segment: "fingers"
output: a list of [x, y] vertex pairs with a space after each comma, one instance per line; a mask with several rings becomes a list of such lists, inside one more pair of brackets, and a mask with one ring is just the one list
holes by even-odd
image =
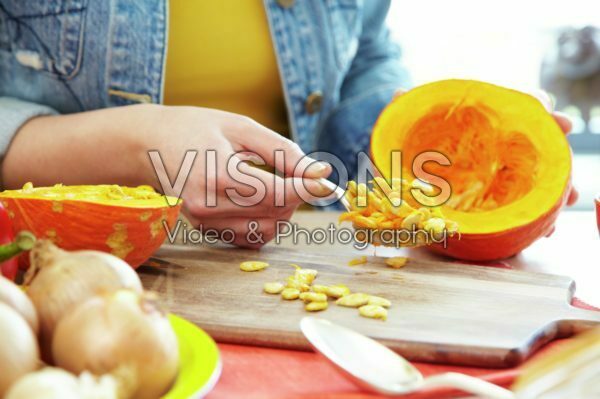
[[566, 114], [559, 112], [555, 112], [552, 114], [555, 120], [560, 127], [563, 132], [568, 135], [571, 132], [572, 128], [572, 123], [570, 119]]
[[195, 227], [202, 230], [206, 234], [210, 234], [215, 237], [214, 231], [218, 232], [217, 236], [221, 238], [224, 242], [247, 248], [260, 248], [275, 237], [278, 233], [279, 223], [288, 221], [291, 216], [291, 211], [278, 218], [266, 218], [250, 219], [242, 217], [230, 218], [209, 218], [198, 222]]
[[394, 93], [392, 99], [395, 99], [406, 93], [409, 90], [402, 88], [398, 88]]
[[231, 218], [227, 219], [210, 219], [202, 220], [195, 228], [200, 229], [206, 234], [211, 230], [218, 231], [220, 237], [227, 242], [239, 246], [250, 248], [260, 248], [274, 237], [275, 233], [274, 226], [272, 222], [267, 223], [267, 219], [250, 220], [246, 218]]
[[567, 206], [571, 206], [575, 204], [577, 201], [579, 197], [579, 194], [577, 190], [573, 187], [572, 187], [569, 193], [567, 200]]
[[[316, 179], [307, 179], [296, 177], [281, 177], [247, 164], [234, 155], [228, 163], [228, 168], [220, 173], [213, 182], [204, 182], [197, 179], [191, 179], [184, 195], [184, 205], [186, 214], [198, 220], [202, 220], [212, 217], [243, 217], [268, 218], [279, 217], [284, 214], [292, 212], [297, 206], [304, 202], [310, 202], [320, 199], [328, 199], [331, 194], [331, 190]], [[193, 190], [197, 186], [206, 186], [207, 192]]]
[[[331, 193], [330, 189], [315, 179], [311, 179], [296, 177], [281, 177], [257, 168], [241, 163], [238, 167], [241, 173], [248, 176], [263, 186], [259, 190], [263, 192], [263, 196], [260, 200], [267, 206], [274, 206], [278, 207], [285, 206], [296, 206], [304, 202], [309, 202], [327, 197]], [[246, 195], [244, 190], [236, 190], [237, 194]], [[230, 189], [229, 194], [234, 194]]]
[[260, 156], [267, 164], [274, 167], [288, 176], [315, 178], [327, 177], [331, 172], [331, 166], [326, 163], [317, 161], [306, 156], [296, 143], [265, 127], [249, 118], [239, 117], [237, 123], [230, 125], [229, 136], [237, 144], [241, 145], [244, 150], [253, 152]]

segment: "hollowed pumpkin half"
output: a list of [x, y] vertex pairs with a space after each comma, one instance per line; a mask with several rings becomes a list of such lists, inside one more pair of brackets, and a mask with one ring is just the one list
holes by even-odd
[[459, 235], [449, 239], [446, 248], [440, 245], [430, 246], [434, 250], [456, 258], [468, 260], [491, 260], [504, 258], [514, 255], [548, 233], [566, 200], [570, 184], [571, 164], [571, 152], [565, 136], [553, 118], [536, 98], [524, 93], [482, 82], [462, 80], [445, 80], [418, 87], [397, 98], [384, 109], [374, 128], [371, 143], [372, 158], [384, 177], [390, 174], [391, 150], [401, 150], [403, 177], [414, 178], [412, 163], [417, 154], [427, 151], [439, 151], [451, 161], [450, 167], [429, 162], [424, 165], [425, 171], [443, 178], [450, 183], [452, 194], [443, 207], [444, 214], [459, 224]]
[[133, 188], [113, 185], [61, 186], [33, 188], [28, 182], [22, 190], [8, 190], [0, 193], [0, 200], [7, 210], [15, 231], [28, 230], [32, 232], [39, 238], [47, 238], [62, 248], [68, 250], [98, 250], [111, 253], [123, 259], [135, 268], [142, 264], [162, 243], [166, 236], [165, 222], [171, 228], [180, 211], [181, 202], [175, 198], [162, 196], [147, 185]]

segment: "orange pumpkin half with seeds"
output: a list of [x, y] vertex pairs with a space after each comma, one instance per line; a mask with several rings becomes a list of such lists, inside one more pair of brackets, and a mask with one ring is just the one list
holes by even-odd
[[439, 151], [451, 161], [451, 166], [443, 166], [433, 162], [425, 163], [424, 170], [447, 180], [452, 190], [450, 198], [443, 206], [444, 214], [459, 225], [459, 235], [449, 238], [446, 248], [434, 244], [431, 249], [456, 258], [468, 260], [491, 260], [505, 258], [516, 254], [550, 231], [560, 210], [565, 204], [570, 187], [571, 163], [571, 152], [565, 136], [553, 118], [536, 98], [524, 93], [482, 82], [462, 80], [445, 80], [418, 87], [395, 99], [381, 114], [373, 130], [371, 149], [373, 160], [384, 177], [390, 174], [391, 150], [402, 150], [403, 178], [413, 179], [412, 162], [417, 155], [426, 151]]
[[8, 190], [0, 193], [0, 200], [7, 210], [15, 231], [28, 230], [32, 232], [39, 238], [47, 238], [62, 248], [68, 250], [98, 250], [111, 253], [123, 259], [135, 268], [142, 264], [162, 243], [166, 236], [165, 222], [171, 228], [180, 212], [181, 202], [174, 198], [161, 195], [148, 186], [130, 187], [111, 185], [64, 186], [59, 184], [52, 187], [43, 187], [35, 188], [28, 182], [21, 190]]

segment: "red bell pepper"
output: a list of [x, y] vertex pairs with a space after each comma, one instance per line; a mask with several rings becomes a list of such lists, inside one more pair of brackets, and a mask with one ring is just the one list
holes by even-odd
[[35, 240], [35, 238], [32, 233], [25, 231], [19, 232], [16, 237], [14, 236], [8, 214], [5, 208], [4, 209], [0, 203], [0, 270], [3, 276], [13, 281], [17, 275], [18, 267], [18, 258], [15, 256], [22, 252], [31, 249]]

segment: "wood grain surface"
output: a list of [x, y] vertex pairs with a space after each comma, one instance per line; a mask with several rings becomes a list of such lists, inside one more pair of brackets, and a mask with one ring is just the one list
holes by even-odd
[[[269, 281], [282, 281], [294, 272], [290, 262], [320, 271], [316, 284], [346, 284], [352, 291], [384, 296], [392, 301], [387, 322], [360, 317], [356, 309], [340, 307], [331, 302], [329, 309], [315, 315], [354, 329], [382, 342], [411, 360], [491, 367], [509, 367], [520, 363], [539, 347], [554, 338], [567, 336], [600, 323], [600, 312], [578, 309], [569, 305], [574, 289], [573, 281], [566, 277], [413, 258], [406, 267], [397, 270], [386, 267], [384, 258], [372, 256], [367, 264], [348, 267], [348, 261], [357, 255], [337, 250], [312, 252], [297, 248], [269, 246], [257, 251], [226, 247], [166, 245], [144, 266], [139, 269], [145, 287], [160, 292], [171, 311], [196, 323], [220, 342], [298, 349], [308, 349], [308, 344], [299, 331], [299, 320], [308, 314], [300, 301], [284, 301], [279, 296], [262, 293], [262, 285]], [[271, 267], [259, 272], [249, 273], [240, 271], [239, 263], [248, 260], [268, 261]]]

